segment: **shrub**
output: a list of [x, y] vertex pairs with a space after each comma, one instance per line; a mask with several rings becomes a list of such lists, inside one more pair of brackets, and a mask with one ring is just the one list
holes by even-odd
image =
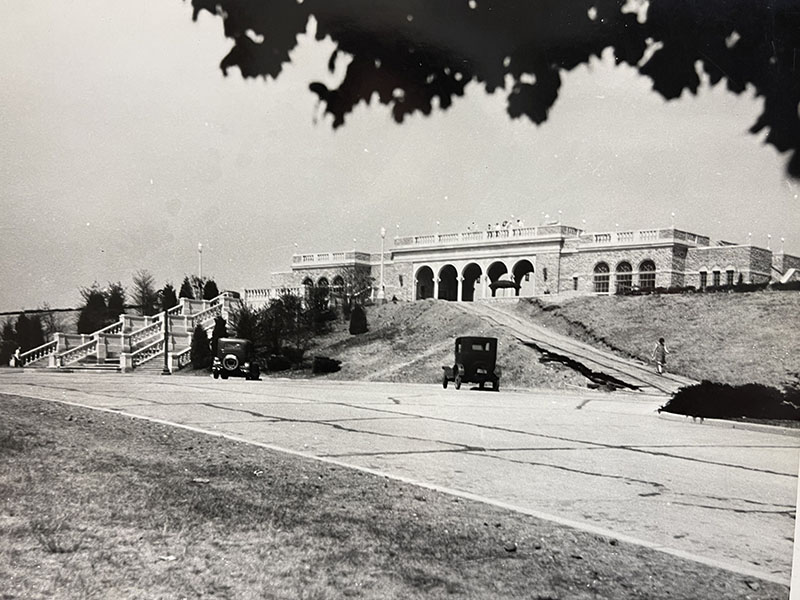
[[366, 314], [363, 308], [357, 304], [352, 309], [350, 318], [349, 329], [350, 334], [355, 335], [366, 333], [368, 329]]
[[291, 368], [291, 363], [285, 356], [273, 354], [267, 357], [266, 364], [268, 371], [282, 371], [287, 370]]
[[759, 384], [749, 384], [737, 386], [704, 381], [699, 384], [680, 389], [674, 396], [661, 410], [666, 412], [706, 418], [737, 418], [741, 417], [763, 419], [800, 420], [800, 389], [792, 388], [782, 391], [775, 388]]
[[340, 360], [317, 356], [313, 358], [312, 367], [312, 373], [317, 374], [330, 373], [339, 371], [341, 368], [341, 362]]
[[193, 369], [203, 369], [208, 368], [211, 364], [212, 356], [208, 336], [204, 328], [199, 323], [193, 331], [190, 354]]

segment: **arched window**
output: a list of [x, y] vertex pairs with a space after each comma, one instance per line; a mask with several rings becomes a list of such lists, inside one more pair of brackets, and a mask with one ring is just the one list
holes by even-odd
[[610, 270], [608, 264], [601, 262], [594, 267], [594, 291], [597, 293], [608, 293], [609, 289]]
[[639, 283], [640, 289], [644, 291], [649, 290], [655, 290], [656, 275], [655, 271], [656, 271], [655, 263], [651, 260], [644, 260], [639, 266]]
[[632, 287], [632, 265], [628, 262], [620, 262], [616, 268], [616, 294], [624, 294], [629, 293]]

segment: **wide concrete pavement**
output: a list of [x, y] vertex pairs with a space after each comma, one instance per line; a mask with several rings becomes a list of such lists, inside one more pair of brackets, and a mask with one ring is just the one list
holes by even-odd
[[175, 423], [381, 473], [595, 531], [781, 583], [789, 584], [796, 501], [800, 431], [763, 428], [746, 428], [657, 417], [655, 410], [666, 399], [624, 393], [529, 391], [482, 392], [436, 386], [267, 379], [259, 382], [213, 380], [209, 377], [1, 371], [0, 392], [62, 401]]

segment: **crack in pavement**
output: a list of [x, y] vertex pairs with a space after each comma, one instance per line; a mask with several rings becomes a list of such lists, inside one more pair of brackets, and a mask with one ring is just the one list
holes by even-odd
[[762, 514], [788, 516], [793, 520], [795, 519], [795, 512], [794, 508], [781, 510], [749, 509], [711, 505], [706, 505], [694, 503], [677, 501], [671, 501], [672, 504], [690, 507], [730, 512], [738, 514]]

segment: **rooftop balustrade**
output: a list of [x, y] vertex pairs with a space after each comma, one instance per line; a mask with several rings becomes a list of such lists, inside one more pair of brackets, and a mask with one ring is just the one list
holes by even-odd
[[296, 254], [292, 256], [292, 263], [294, 267], [327, 265], [342, 264], [352, 264], [357, 263], [370, 264], [371, 258], [371, 253], [351, 251], [349, 252], [333, 252], [300, 254]]
[[488, 244], [538, 238], [567, 237], [577, 237], [582, 232], [577, 228], [564, 225], [545, 225], [531, 227], [509, 228], [475, 231], [398, 237], [394, 238], [394, 245], [396, 249], [403, 248], [454, 245]]
[[662, 242], [681, 242], [693, 246], [708, 246], [710, 242], [709, 237], [701, 236], [672, 228], [664, 229], [651, 229], [613, 232], [587, 233], [580, 236], [581, 246], [587, 246], [642, 244]]

